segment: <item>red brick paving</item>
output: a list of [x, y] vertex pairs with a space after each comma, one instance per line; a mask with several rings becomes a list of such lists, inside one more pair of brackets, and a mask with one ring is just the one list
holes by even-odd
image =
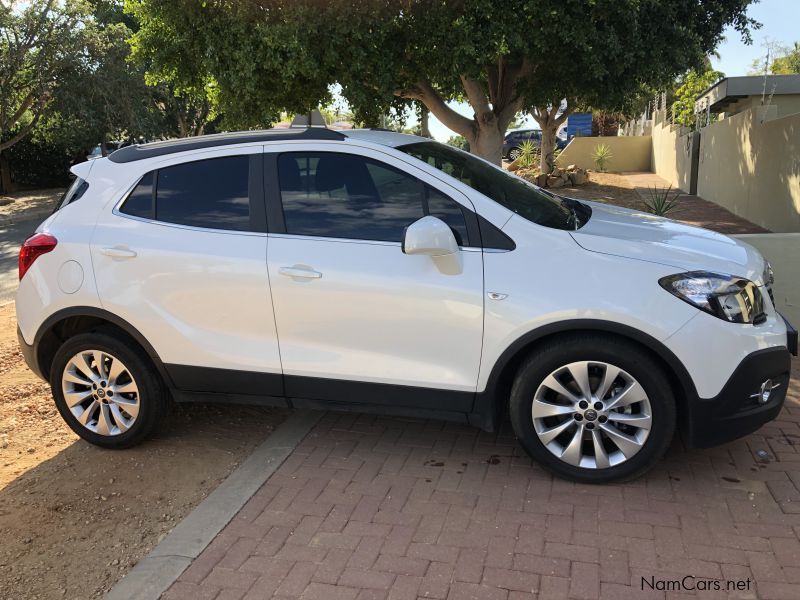
[[[751, 436], [716, 449], [686, 451], [677, 440], [662, 463], [643, 479], [624, 484], [597, 486], [575, 484], [552, 478], [523, 454], [506, 427], [496, 435], [453, 424], [358, 415], [327, 414], [286, 461], [163, 597], [169, 600], [291, 598], [332, 600], [413, 599], [483, 600], [672, 598], [687, 597], [673, 592], [642, 590], [642, 579], [673, 580], [687, 576], [752, 582], [749, 591], [687, 593], [704, 598], [800, 599], [800, 383], [800, 361], [795, 359], [792, 389], [781, 417]], [[766, 450], [768, 458], [758, 458], [757, 450]]]

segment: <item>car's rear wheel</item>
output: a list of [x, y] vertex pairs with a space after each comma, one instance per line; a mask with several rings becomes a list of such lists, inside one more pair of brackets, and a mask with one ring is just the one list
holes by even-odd
[[149, 358], [142, 350], [105, 333], [86, 333], [70, 338], [56, 351], [51, 370], [51, 388], [58, 410], [71, 429], [88, 442], [107, 448], [120, 448], [129, 447], [139, 443], [154, 431], [166, 415], [167, 401], [160, 379]]
[[590, 334], [586, 336], [570, 336], [547, 343], [535, 351], [521, 366], [512, 389], [510, 407], [512, 424], [521, 444], [532, 457], [560, 476], [577, 481], [597, 483], [634, 478], [649, 469], [662, 456], [673, 436], [675, 427], [675, 403], [670, 386], [659, 364], [643, 349], [622, 339]]
[[521, 156], [521, 150], [518, 148], [513, 148], [509, 151], [508, 156], [510, 161], [513, 161], [517, 159]]

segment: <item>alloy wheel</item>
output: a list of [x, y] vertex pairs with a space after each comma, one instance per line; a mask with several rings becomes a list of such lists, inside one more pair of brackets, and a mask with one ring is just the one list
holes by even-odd
[[521, 154], [521, 150], [514, 148], [516, 149], [512, 149], [509, 153], [509, 158], [512, 162], [513, 161], [519, 158]]
[[579, 361], [562, 366], [549, 374], [536, 390], [531, 409], [534, 428], [541, 443], [556, 457], [573, 466], [590, 469], [602, 469], [616, 466], [632, 458], [643, 448], [653, 424], [650, 401], [644, 389], [632, 375], [614, 365], [600, 361]]
[[67, 407], [82, 426], [98, 435], [109, 436], [119, 435], [130, 429], [138, 417], [140, 406], [140, 396], [138, 387], [132, 375], [120, 359], [104, 351], [90, 349], [79, 352], [68, 361], [62, 373], [62, 390]]

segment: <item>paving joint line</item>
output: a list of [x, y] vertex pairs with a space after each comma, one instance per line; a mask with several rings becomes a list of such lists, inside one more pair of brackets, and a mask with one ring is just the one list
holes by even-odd
[[245, 460], [159, 543], [143, 558], [105, 596], [106, 600], [157, 600], [179, 577], [272, 475], [318, 422], [325, 412], [306, 410], [294, 410], [249, 457]]

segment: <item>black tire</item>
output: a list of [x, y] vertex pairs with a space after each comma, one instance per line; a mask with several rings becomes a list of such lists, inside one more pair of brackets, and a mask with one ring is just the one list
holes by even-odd
[[[110, 449], [121, 449], [135, 446], [154, 433], [165, 419], [169, 411], [169, 399], [159, 374], [147, 354], [137, 345], [127, 339], [123, 341], [110, 332], [97, 331], [75, 335], [64, 342], [55, 354], [50, 371], [50, 385], [57, 408], [62, 417], [72, 430], [83, 439], [95, 445]], [[66, 403], [62, 386], [62, 378], [68, 362], [79, 352], [92, 349], [107, 353], [122, 361], [138, 387], [139, 411], [134, 422], [127, 431], [113, 435], [101, 435], [84, 427], [72, 413]]]
[[[634, 479], [649, 470], [663, 455], [674, 437], [676, 418], [676, 404], [669, 382], [660, 365], [642, 348], [624, 339], [592, 333], [563, 336], [538, 346], [519, 368], [511, 392], [509, 409], [511, 422], [518, 440], [531, 457], [556, 475], [569, 480], [586, 483], [603, 483]], [[540, 440], [533, 423], [532, 406], [536, 391], [547, 376], [565, 365], [579, 361], [601, 361], [623, 369], [641, 385], [648, 397], [652, 414], [652, 425], [646, 440], [638, 452], [620, 464], [604, 468], [585, 468], [568, 464], [553, 454]]]

